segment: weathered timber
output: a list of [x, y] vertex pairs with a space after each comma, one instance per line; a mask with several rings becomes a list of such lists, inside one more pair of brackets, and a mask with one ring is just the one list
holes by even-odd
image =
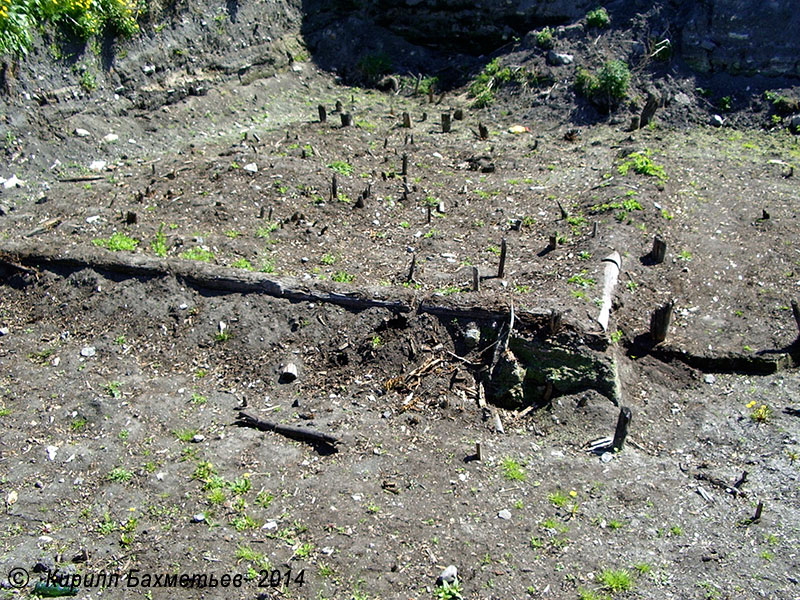
[[441, 113], [441, 117], [442, 131], [444, 133], [449, 133], [451, 130], [451, 115], [449, 112]]
[[325, 123], [327, 119], [327, 114], [325, 106], [320, 104], [317, 108], [318, 108], [319, 121], [322, 123]]
[[619, 452], [623, 447], [628, 434], [628, 431], [632, 416], [631, 410], [627, 407], [622, 407], [619, 414], [614, 437], [612, 444], [612, 449]]
[[243, 426], [251, 427], [264, 431], [271, 431], [292, 439], [333, 448], [340, 443], [339, 439], [331, 435], [306, 428], [294, 427], [283, 425], [260, 419], [244, 411], [239, 411], [238, 416], [237, 424]]
[[351, 126], [353, 122], [352, 115], [351, 113], [344, 112], [340, 114], [341, 123], [342, 127], [347, 127]]
[[501, 243], [500, 256], [500, 260], [498, 269], [498, 273], [497, 278], [503, 278], [504, 276], [506, 259], [507, 251], [507, 246], [506, 239], [502, 237]]
[[649, 257], [651, 264], [659, 264], [663, 262], [666, 254], [667, 244], [660, 236], [656, 235], [653, 239], [653, 245]]
[[484, 140], [488, 139], [489, 135], [488, 129], [484, 124], [480, 123], [479, 122], [478, 129], [478, 135], [479, 139]]
[[410, 128], [411, 126], [411, 118], [408, 112], [403, 112], [402, 115], [403, 123], [403, 127], [406, 128]]
[[791, 301], [792, 312], [798, 328], [798, 337], [800, 340], [800, 308], [796, 300]]
[[638, 127], [642, 128], [648, 125], [652, 120], [654, 115], [660, 104], [660, 98], [651, 92], [648, 92], [648, 97], [644, 108], [640, 117]]
[[651, 315], [650, 326], [650, 337], [654, 343], [663, 343], [666, 339], [673, 312], [674, 305], [674, 301], [670, 300], [656, 309]]
[[608, 324], [612, 303], [612, 298], [614, 290], [617, 284], [618, 278], [621, 268], [621, 258], [618, 252], [615, 251], [610, 255], [602, 260], [605, 264], [604, 277], [604, 284], [603, 288], [601, 309], [597, 319], [604, 331], [608, 331]]

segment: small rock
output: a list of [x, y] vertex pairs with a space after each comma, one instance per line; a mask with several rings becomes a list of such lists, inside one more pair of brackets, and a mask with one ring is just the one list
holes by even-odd
[[83, 563], [87, 562], [89, 557], [88, 552], [86, 548], [81, 548], [78, 554], [72, 557], [71, 562], [76, 563]]
[[10, 330], [8, 327], [0, 327], [0, 336], [4, 336], [9, 334]]
[[47, 456], [50, 461], [54, 461], [58, 448], [57, 446], [50, 445], [46, 447]]
[[331, 555], [335, 552], [335, 549], [331, 547], [327, 546], [321, 549], [321, 552], [326, 555], [330, 556]]
[[297, 379], [298, 374], [296, 365], [293, 363], [287, 363], [283, 369], [280, 376], [279, 381], [282, 383], [289, 383]]
[[8, 214], [10, 209], [9, 208], [8, 206], [0, 204], [0, 216], [4, 216]]
[[716, 377], [712, 374], [705, 374], [704, 379], [705, 383], [710, 384], [712, 384], [716, 382]]
[[145, 75], [150, 75], [154, 73], [156, 69], [154, 65], [148, 64], [146, 64], [142, 66], [142, 70]]
[[51, 362], [51, 365], [55, 367], [59, 366], [60, 362], [60, 357], [57, 356], [53, 358]]
[[6, 189], [10, 189], [14, 187], [23, 187], [26, 183], [15, 176], [17, 175], [12, 175], [11, 177], [3, 181], [3, 187]]
[[440, 201], [437, 206], [437, 209], [436, 209], [438, 213], [445, 214], [446, 212], [446, 205], [444, 201]]
[[107, 166], [107, 162], [102, 160], [96, 160], [89, 164], [89, 170], [96, 172], [100, 172], [104, 170]]
[[723, 126], [724, 122], [724, 118], [722, 116], [715, 114], [710, 118], [709, 123], [711, 125], [715, 127], [719, 127]]
[[156, 474], [156, 479], [160, 481], [163, 481], [166, 474], [165, 472], [160, 472]]
[[196, 523], [200, 523], [205, 521], [206, 519], [205, 514], [203, 513], [198, 513], [192, 516], [192, 522]]
[[613, 460], [614, 456], [612, 452], [604, 452], [600, 457], [600, 458], [602, 462], [607, 463]]
[[553, 50], [549, 50], [547, 57], [547, 61], [549, 65], [556, 66], [562, 66], [572, 64], [574, 61], [574, 57], [572, 54], [562, 53], [557, 52]]
[[249, 172], [256, 173], [258, 172], [258, 166], [254, 163], [247, 163], [243, 168], [244, 170]]
[[270, 521], [266, 521], [262, 528], [268, 530], [274, 530], [278, 528], [277, 522], [273, 520], [268, 520]]
[[449, 565], [441, 572], [436, 581], [436, 585], [440, 586], [444, 583], [453, 584], [457, 579], [457, 567], [454, 565]]
[[192, 437], [191, 441], [194, 443], [199, 443], [205, 440], [205, 436], [201, 434], [196, 434]]
[[477, 346], [480, 341], [480, 330], [475, 323], [469, 323], [465, 332], [464, 337], [465, 344], [470, 348]]
[[53, 538], [51, 536], [43, 535], [37, 539], [41, 542], [45, 544], [48, 544], [53, 542]]
[[81, 128], [77, 128], [74, 130], [74, 134], [79, 137], [86, 137], [90, 136], [90, 132], [87, 130]]
[[89, 346], [82, 348], [80, 352], [81, 356], [86, 357], [92, 357], [96, 355], [96, 351], [95, 347]]
[[511, 519], [511, 513], [508, 509], [504, 509], [498, 512], [498, 517], [502, 519], [508, 520]]
[[90, 224], [94, 224], [99, 222], [102, 218], [98, 215], [93, 215], [91, 216], [90, 216], [85, 219], [86, 223]]
[[118, 135], [113, 133], [110, 133], [103, 137], [103, 141], [107, 143], [113, 143], [119, 140], [119, 136]]

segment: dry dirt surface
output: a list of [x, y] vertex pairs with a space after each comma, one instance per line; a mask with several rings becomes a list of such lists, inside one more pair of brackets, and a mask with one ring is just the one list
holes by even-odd
[[[790, 310], [800, 283], [798, 250], [797, 138], [786, 131], [687, 124], [673, 104], [651, 128], [628, 132], [626, 115], [581, 128], [528, 111], [548, 90], [522, 90], [489, 108], [475, 109], [463, 89], [431, 102], [407, 88], [396, 94], [344, 86], [306, 61], [271, 78], [225, 84], [174, 103], [148, 119], [161, 141], [175, 137], [163, 152], [148, 152], [146, 140], [110, 139], [100, 127], [90, 130], [85, 160], [30, 174], [27, 187], [5, 192], [0, 227], [0, 490], [3, 502], [0, 565], [5, 597], [27, 597], [48, 571], [75, 576], [78, 597], [269, 598], [581, 598], [797, 598], [799, 545], [797, 326]], [[535, 342], [539, 351], [527, 359], [524, 398], [534, 409], [496, 407], [485, 400], [501, 349]], [[608, 255], [615, 251], [622, 257], [608, 332], [598, 325]], [[616, 383], [611, 393], [569, 362], [576, 356], [602, 356]], [[648, 335], [651, 311], [671, 299], [676, 307], [666, 342], [654, 346]], [[606, 451], [620, 411], [617, 402], [631, 410], [630, 434], [620, 452]], [[668, 244], [665, 262], [654, 264], [649, 255], [655, 234]], [[458, 568], [452, 587], [436, 581], [449, 564]], [[464, 112], [444, 134], [440, 116]], [[562, 331], [546, 318], [563, 315]], [[562, 352], [562, 371], [548, 352]]]

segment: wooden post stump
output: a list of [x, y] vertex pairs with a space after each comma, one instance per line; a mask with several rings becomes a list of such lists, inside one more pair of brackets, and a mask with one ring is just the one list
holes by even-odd
[[406, 128], [410, 128], [411, 126], [411, 120], [410, 116], [408, 112], [403, 112], [402, 116], [403, 122], [403, 127]]
[[442, 129], [443, 133], [449, 133], [451, 129], [451, 116], [449, 112], [445, 113], [442, 113], [441, 117]]
[[487, 127], [481, 123], [479, 123], [478, 128], [479, 137], [481, 140], [485, 140], [489, 138], [489, 133]]
[[642, 128], [646, 126], [651, 122], [660, 103], [660, 98], [651, 92], [648, 92], [648, 97], [644, 108], [640, 117], [638, 127]]
[[338, 197], [338, 184], [337, 175], [333, 173], [332, 177], [331, 186], [331, 199], [334, 200]]
[[352, 125], [352, 115], [349, 113], [342, 112], [340, 116], [341, 120], [342, 127], [347, 127]]
[[342, 101], [337, 100], [335, 104], [335, 112], [340, 112], [343, 110], [343, 106], [341, 102]]
[[649, 257], [653, 264], [660, 264], [664, 261], [667, 247], [666, 243], [660, 236], [654, 236], [652, 249]]
[[555, 233], [549, 236], [548, 245], [547, 247], [548, 251], [555, 251], [557, 247], [557, 241], [558, 237], [557, 233]]
[[502, 237], [501, 244], [500, 257], [500, 261], [498, 271], [498, 278], [502, 278], [504, 276], [505, 264], [506, 260], [507, 246], [506, 239]]
[[404, 153], [402, 156], [401, 174], [403, 177], [407, 176], [408, 172], [408, 155]]
[[319, 120], [321, 123], [325, 123], [327, 119], [327, 115], [325, 106], [320, 104], [318, 107]]
[[454, 119], [459, 121], [463, 120], [463, 109], [459, 108], [455, 110], [453, 116]]
[[480, 291], [480, 283], [479, 270], [477, 266], [472, 266], [473, 291], [477, 292]]
[[800, 338], [800, 308], [796, 300], [791, 301], [792, 312], [798, 328], [798, 338]]
[[632, 416], [631, 410], [627, 407], [621, 407], [612, 444], [612, 449], [615, 451], [620, 451], [623, 447], [627, 436], [630, 423]]
[[674, 304], [674, 300], [670, 301], [659, 307], [652, 313], [650, 323], [650, 338], [656, 343], [661, 343], [666, 339], [673, 312]]

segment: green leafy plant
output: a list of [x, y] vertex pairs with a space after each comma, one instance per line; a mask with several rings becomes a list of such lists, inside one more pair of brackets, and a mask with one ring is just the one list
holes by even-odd
[[586, 13], [586, 21], [588, 26], [600, 28], [606, 27], [610, 22], [610, 18], [605, 8], [599, 7]]
[[616, 593], [628, 591], [633, 588], [633, 581], [629, 572], [625, 569], [605, 569], [598, 575], [598, 581], [603, 584], [605, 588], [612, 593]]
[[634, 152], [628, 155], [625, 160], [618, 168], [618, 172], [622, 175], [627, 175], [631, 168], [636, 173], [654, 177], [663, 182], [667, 181], [668, 177], [663, 166], [656, 164], [651, 158], [652, 152], [648, 149], [643, 152]]
[[578, 68], [576, 72], [576, 88], [582, 95], [602, 108], [608, 108], [625, 99], [627, 95], [631, 76], [628, 65], [624, 61], [618, 60], [606, 61], [599, 71], [595, 74], [582, 67]]
[[343, 283], [350, 283], [355, 280], [356, 276], [347, 272], [348, 271], [340, 270], [331, 275], [331, 280], [336, 282]]
[[550, 27], [546, 27], [537, 33], [536, 40], [538, 46], [544, 49], [549, 49], [553, 48], [554, 44], [552, 29]]
[[764, 423], [768, 421], [773, 411], [765, 404], [758, 405], [755, 401], [752, 401], [747, 404], [747, 408], [751, 410], [750, 419], [757, 423]]
[[434, 589], [434, 597], [438, 600], [459, 600], [462, 598], [461, 591], [461, 586], [459, 581], [456, 579], [451, 583], [444, 581]]
[[120, 232], [116, 232], [108, 238], [98, 238], [91, 241], [96, 246], [103, 247], [111, 251], [131, 251], [135, 250], [139, 243], [139, 241]]
[[133, 474], [129, 471], [121, 467], [116, 467], [110, 471], [107, 476], [108, 480], [120, 483], [128, 483], [133, 478]]
[[520, 462], [510, 457], [507, 457], [502, 460], [502, 467], [503, 475], [506, 479], [520, 481], [524, 481], [526, 478], [526, 474]]
[[344, 176], [349, 176], [353, 174], [355, 170], [353, 166], [348, 163], [344, 161], [336, 160], [326, 166], [331, 169]]
[[121, 389], [122, 383], [118, 381], [110, 381], [105, 384], [104, 389], [109, 396], [116, 399], [122, 397], [122, 393]]
[[160, 225], [155, 237], [151, 242], [151, 248], [156, 256], [161, 257], [166, 257], [168, 250], [166, 238], [164, 231], [165, 223], [162, 222]]
[[241, 258], [231, 264], [232, 267], [252, 271], [253, 267], [250, 261], [244, 258]]
[[180, 254], [180, 258], [199, 261], [202, 262], [212, 262], [215, 257], [214, 253], [210, 250], [198, 247], [196, 247], [185, 251]]

